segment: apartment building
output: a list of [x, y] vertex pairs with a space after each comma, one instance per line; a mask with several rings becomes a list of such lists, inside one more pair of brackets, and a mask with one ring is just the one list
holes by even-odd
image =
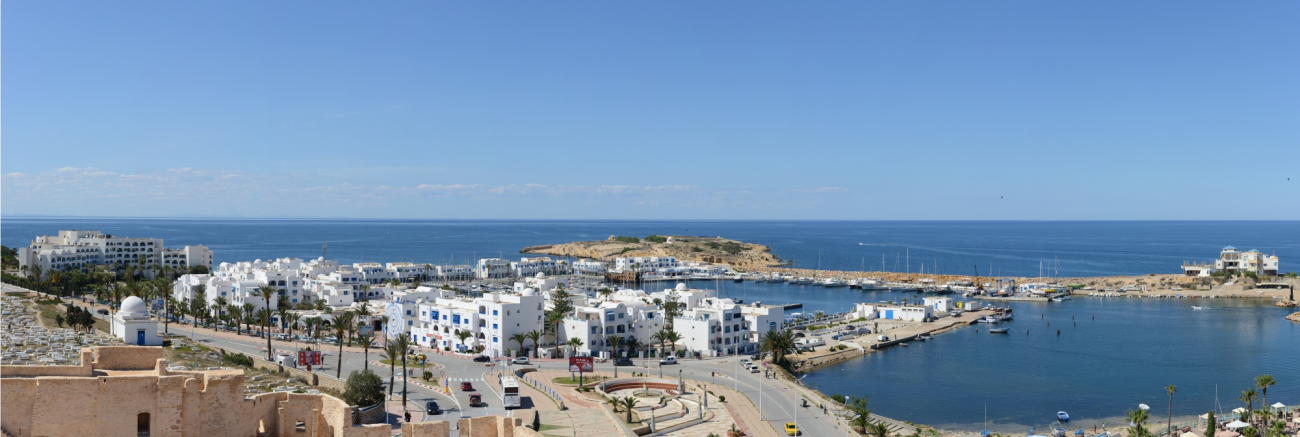
[[62, 230], [55, 236], [37, 236], [30, 245], [18, 248], [19, 267], [38, 266], [44, 271], [85, 269], [99, 265], [143, 265], [147, 267], [168, 266], [179, 269], [202, 265], [211, 270], [213, 259], [212, 253], [207, 247], [199, 245], [172, 249], [165, 248], [162, 239], [152, 238], [132, 238], [111, 235], [96, 231]]

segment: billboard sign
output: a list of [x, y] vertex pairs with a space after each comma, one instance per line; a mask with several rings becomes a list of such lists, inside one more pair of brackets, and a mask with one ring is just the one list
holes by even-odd
[[298, 361], [299, 365], [321, 365], [321, 355], [320, 351], [298, 351]]
[[570, 372], [592, 372], [594, 368], [594, 359], [591, 357], [569, 357], [569, 364]]

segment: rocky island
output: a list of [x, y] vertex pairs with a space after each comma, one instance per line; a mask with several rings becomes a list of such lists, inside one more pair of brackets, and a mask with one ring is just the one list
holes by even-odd
[[729, 265], [733, 268], [747, 270], [761, 269], [780, 265], [781, 261], [770, 252], [770, 248], [761, 244], [748, 243], [717, 237], [710, 237], [675, 235], [668, 236], [652, 235], [643, 238], [611, 235], [607, 240], [583, 241], [551, 245], [525, 247], [519, 252], [609, 261], [619, 257], [661, 257], [672, 256], [683, 262], [695, 261]]

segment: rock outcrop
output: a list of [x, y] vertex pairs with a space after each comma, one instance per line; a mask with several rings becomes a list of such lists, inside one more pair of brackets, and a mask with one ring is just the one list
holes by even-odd
[[761, 269], [779, 265], [780, 261], [767, 246], [717, 237], [675, 236], [652, 236], [644, 238], [610, 236], [604, 241], [585, 241], [560, 244], [535, 246], [525, 248], [520, 252], [610, 261], [619, 257], [639, 257], [672, 256], [683, 262], [693, 261], [726, 264], [738, 269]]

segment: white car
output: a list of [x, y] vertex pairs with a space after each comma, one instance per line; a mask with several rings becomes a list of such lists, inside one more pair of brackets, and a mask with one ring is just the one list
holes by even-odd
[[661, 364], [677, 364], [677, 360], [676, 357], [670, 356], [659, 360], [660, 365]]
[[749, 368], [751, 373], [759, 373], [760, 371], [760, 370], [759, 366], [752, 366]]
[[525, 356], [520, 356], [522, 357], [517, 357], [512, 360], [513, 364], [521, 364], [525, 365], [530, 364], [529, 359], [529, 358]]

